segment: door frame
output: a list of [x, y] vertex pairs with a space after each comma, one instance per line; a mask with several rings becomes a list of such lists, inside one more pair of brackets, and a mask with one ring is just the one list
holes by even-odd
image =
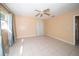
[[73, 45], [76, 45], [76, 42], [75, 39], [76, 41], [75, 36], [75, 28], [76, 30], [75, 23], [75, 16], [79, 16], [79, 14], [75, 14], [77, 15], [73, 15], [73, 24], [72, 22], [73, 26]]

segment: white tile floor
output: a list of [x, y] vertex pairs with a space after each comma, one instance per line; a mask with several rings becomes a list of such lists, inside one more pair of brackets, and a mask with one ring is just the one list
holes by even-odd
[[79, 54], [79, 48], [68, 44], [63, 42], [56, 39], [51, 38], [44, 36], [40, 37], [27, 38], [17, 39], [16, 43], [11, 47], [9, 52], [9, 56], [78, 56]]

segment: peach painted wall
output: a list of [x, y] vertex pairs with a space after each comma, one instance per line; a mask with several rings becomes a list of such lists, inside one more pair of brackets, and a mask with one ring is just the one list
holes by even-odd
[[79, 14], [79, 12], [75, 11], [73, 12], [69, 12], [53, 17], [55, 18], [48, 19], [44, 21], [45, 27], [45, 33], [46, 35], [51, 37], [54, 38], [58, 39], [63, 41], [74, 45], [74, 41], [75, 39], [73, 37], [73, 16]]
[[36, 36], [36, 19], [34, 17], [26, 16], [15, 16], [15, 21], [16, 33], [17, 38], [28, 37]]

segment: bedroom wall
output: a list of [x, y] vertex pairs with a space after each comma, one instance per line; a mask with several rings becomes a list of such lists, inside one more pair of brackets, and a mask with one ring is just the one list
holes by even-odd
[[55, 17], [50, 19], [46, 19], [44, 22], [45, 26], [45, 35], [49, 36], [50, 37], [55, 38], [68, 43], [71, 44], [73, 44], [74, 46], [75, 42], [75, 41], [73, 33], [73, 18], [74, 20], [73, 16], [79, 14], [79, 12], [78, 11], [75, 11], [71, 12], [67, 12], [60, 15], [56, 16]]
[[16, 26], [15, 24], [16, 28], [16, 32], [17, 38], [27, 37], [31, 37], [36, 36], [36, 19], [34, 17], [28, 16], [15, 16], [15, 22]]

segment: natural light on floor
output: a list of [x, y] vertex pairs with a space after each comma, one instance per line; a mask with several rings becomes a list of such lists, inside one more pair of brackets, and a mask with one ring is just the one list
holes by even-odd
[[23, 46], [21, 46], [20, 49], [20, 55], [22, 55], [23, 51]]
[[22, 39], [21, 41], [23, 44], [24, 39]]

